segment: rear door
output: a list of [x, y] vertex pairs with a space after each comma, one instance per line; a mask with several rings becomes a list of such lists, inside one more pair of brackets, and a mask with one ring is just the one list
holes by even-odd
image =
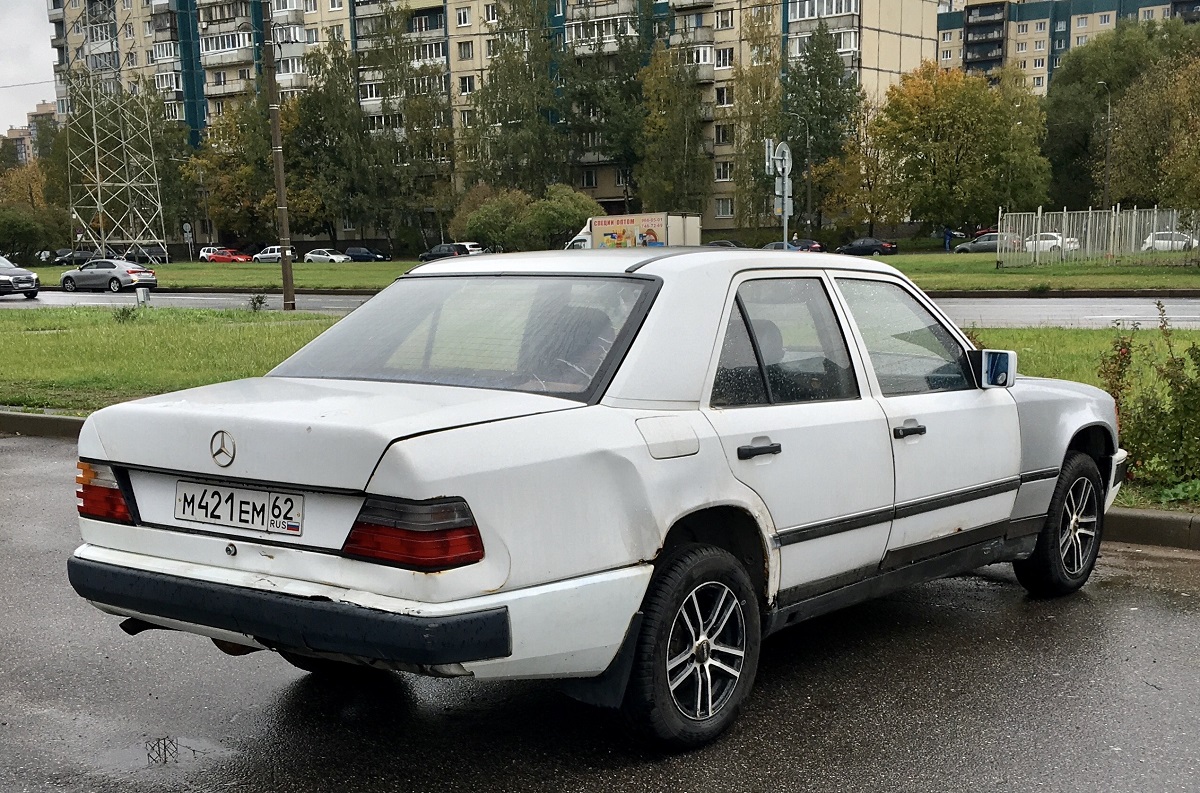
[[977, 389], [966, 359], [966, 346], [960, 335], [913, 289], [895, 277], [863, 273], [835, 279], [851, 318], [887, 421], [886, 431], [895, 463], [895, 514], [883, 568], [894, 568], [1004, 535], [1020, 481], [1020, 438], [1016, 404], [1008, 389]]
[[887, 420], [862, 375], [862, 361], [843, 333], [842, 318], [829, 296], [830, 283], [818, 273], [800, 275], [790, 272], [784, 276], [749, 275], [735, 281], [726, 314], [726, 332], [714, 369], [704, 412], [721, 439], [732, 474], [763, 498], [775, 525], [781, 552], [780, 603], [791, 602], [868, 576], [877, 569], [888, 539], [893, 498], [893, 472]]

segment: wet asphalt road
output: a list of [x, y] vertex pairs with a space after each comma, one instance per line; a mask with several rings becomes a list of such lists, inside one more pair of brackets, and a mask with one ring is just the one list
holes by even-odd
[[[767, 641], [755, 693], [740, 721], [719, 743], [688, 755], [663, 756], [628, 735], [616, 715], [573, 702], [538, 683], [487, 684], [393, 675], [344, 686], [319, 685], [268, 652], [232, 659], [203, 638], [155, 631], [127, 638], [116, 622], [76, 598], [65, 580], [64, 561], [77, 541], [72, 490], [74, 447], [66, 442], [0, 436], [0, 591], [4, 592], [0, 641], [0, 791], [144, 792], [171, 791], [667, 791], [1196, 791], [1200, 781], [1200, 554], [1106, 545], [1098, 572], [1082, 594], [1052, 602], [1029, 601], [1004, 567], [922, 586], [793, 628]], [[178, 740], [178, 762], [148, 766], [146, 743], [167, 737]]]
[[[1158, 318], [1154, 300], [1147, 298], [942, 298], [937, 301], [954, 322], [962, 326], [989, 327], [1055, 327], [1108, 328], [1116, 321], [1128, 323], [1139, 322], [1144, 327], [1156, 327]], [[14, 297], [0, 299], [0, 308], [10, 309], [73, 305], [106, 306], [133, 305], [136, 301], [134, 294], [44, 292], [34, 301]], [[203, 294], [156, 292], [151, 295], [152, 305], [159, 307], [204, 308], [246, 308], [249, 296], [244, 294], [220, 293]], [[343, 295], [297, 295], [297, 309], [345, 315], [367, 300], [369, 296]], [[1165, 303], [1173, 326], [1179, 328], [1200, 328], [1200, 298], [1168, 298]], [[281, 309], [281, 295], [267, 295], [267, 308]]]

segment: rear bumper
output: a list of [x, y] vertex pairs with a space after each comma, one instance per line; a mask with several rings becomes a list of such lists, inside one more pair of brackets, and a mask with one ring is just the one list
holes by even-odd
[[475, 612], [434, 617], [423, 617], [382, 611], [325, 599], [307, 598], [135, 569], [74, 557], [68, 561], [68, 578], [78, 595], [102, 607], [250, 636], [267, 648], [302, 649], [414, 665], [452, 664], [508, 657], [513, 650], [507, 607], [497, 607]]

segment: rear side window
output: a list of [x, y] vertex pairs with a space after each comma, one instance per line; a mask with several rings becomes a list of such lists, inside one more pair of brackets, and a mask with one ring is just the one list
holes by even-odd
[[941, 391], [974, 389], [973, 380], [969, 374], [964, 350], [945, 327], [911, 295], [897, 284], [879, 281], [838, 279], [838, 283], [866, 345], [872, 365], [884, 396], [894, 396]]
[[653, 292], [653, 282], [636, 278], [509, 276], [447, 277], [403, 277], [273, 370], [270, 376], [386, 381], [474, 387], [548, 394], [586, 401], [632, 338]]

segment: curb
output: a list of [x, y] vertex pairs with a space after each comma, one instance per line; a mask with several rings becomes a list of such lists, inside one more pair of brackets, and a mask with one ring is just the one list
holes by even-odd
[[[1200, 515], [1188, 513], [1113, 507], [1105, 516], [1104, 541], [1179, 548], [1200, 551]], [[77, 417], [0, 411], [0, 432], [23, 436], [77, 439], [85, 419]]]
[[1136, 298], [1159, 299], [1200, 298], [1200, 289], [1135, 289], [1113, 290], [1079, 289], [1057, 290], [924, 290], [927, 295], [933, 299], [948, 298], [968, 298], [991, 299], [1017, 298], [1058, 299]]

